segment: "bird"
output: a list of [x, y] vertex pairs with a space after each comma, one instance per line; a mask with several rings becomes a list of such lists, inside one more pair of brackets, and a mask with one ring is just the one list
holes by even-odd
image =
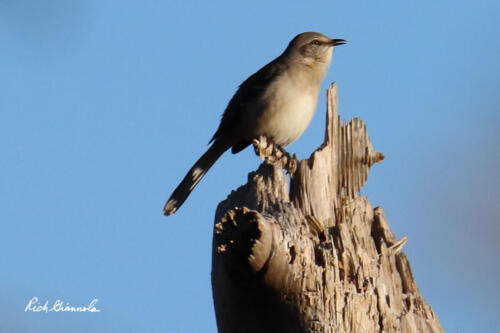
[[332, 39], [318, 32], [304, 32], [295, 36], [289, 43], [283, 53], [246, 79], [239, 87], [229, 102], [223, 114], [219, 125], [209, 144], [209, 148], [196, 162], [172, 194], [164, 207], [163, 213], [167, 216], [176, 212], [199, 182], [222, 154], [231, 148], [233, 154], [240, 152], [252, 143], [254, 139], [258, 139], [263, 136], [278, 146], [284, 147], [297, 140], [307, 128], [315, 112], [321, 83], [331, 62], [334, 47], [346, 43], [345, 39]]

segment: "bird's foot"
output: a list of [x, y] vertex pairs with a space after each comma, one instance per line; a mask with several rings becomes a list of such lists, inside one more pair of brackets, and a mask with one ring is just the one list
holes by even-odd
[[274, 143], [266, 137], [262, 136], [258, 139], [254, 139], [253, 142], [254, 149], [256, 154], [264, 161], [271, 164], [275, 164], [279, 163], [282, 168], [286, 170], [292, 177], [297, 169], [298, 163], [296, 155], [291, 156], [284, 148]]

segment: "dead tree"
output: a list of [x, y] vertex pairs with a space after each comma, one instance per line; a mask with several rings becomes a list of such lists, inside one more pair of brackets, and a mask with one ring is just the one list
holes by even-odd
[[[219, 333], [243, 332], [443, 332], [437, 317], [422, 297], [414, 280], [407, 257], [400, 251], [407, 239], [396, 240], [389, 227], [381, 207], [373, 208], [367, 198], [358, 193], [367, 179], [369, 167], [383, 159], [383, 155], [373, 149], [368, 137], [365, 124], [356, 117], [342, 127], [337, 112], [337, 91], [334, 83], [327, 92], [326, 141], [307, 159], [299, 161], [263, 138], [254, 143], [255, 150], [264, 160], [258, 170], [249, 174], [247, 183], [231, 193], [227, 199], [220, 203], [216, 210], [212, 262], [212, 287]], [[290, 173], [290, 186], [284, 170]]]

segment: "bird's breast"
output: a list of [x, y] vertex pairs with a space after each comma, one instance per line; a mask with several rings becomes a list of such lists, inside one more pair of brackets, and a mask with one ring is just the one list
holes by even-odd
[[264, 99], [265, 103], [261, 103], [261, 109], [257, 118], [256, 129], [258, 136], [262, 135], [269, 138], [279, 145], [285, 146], [293, 142], [299, 138], [309, 125], [313, 117], [316, 108], [319, 90], [319, 86], [298, 83], [294, 80], [286, 77], [279, 81], [275, 82], [268, 90]]

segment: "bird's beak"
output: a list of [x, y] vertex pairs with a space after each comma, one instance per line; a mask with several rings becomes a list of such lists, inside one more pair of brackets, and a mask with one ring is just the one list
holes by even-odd
[[334, 46], [346, 44], [346, 40], [342, 39], [332, 39], [330, 42], [331, 45]]

